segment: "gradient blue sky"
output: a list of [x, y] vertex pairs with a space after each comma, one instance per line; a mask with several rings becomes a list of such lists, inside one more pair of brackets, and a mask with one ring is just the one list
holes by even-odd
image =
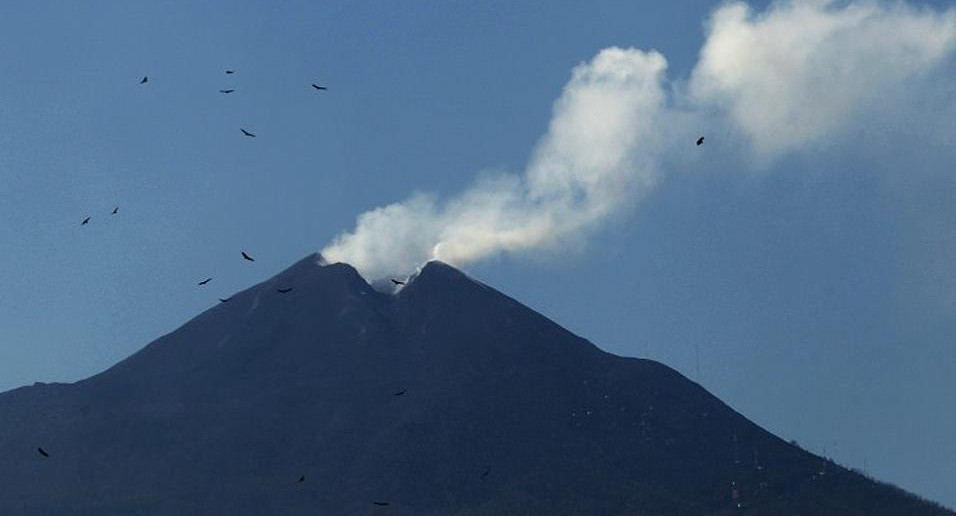
[[[424, 190], [445, 197], [463, 189], [484, 169], [523, 170], [574, 67], [610, 45], [657, 50], [668, 59], [668, 78], [680, 82], [691, 74], [706, 36], [704, 24], [718, 2], [621, 1], [585, 2], [203, 2], [6, 2], [0, 19], [0, 390], [40, 381], [72, 382], [101, 371], [235, 291], [266, 278], [353, 227], [357, 214]], [[701, 383], [737, 410], [780, 436], [953, 507], [956, 472], [956, 225], [953, 124], [925, 113], [956, 114], [956, 75], [950, 58], [919, 83], [928, 93], [890, 116], [863, 114], [828, 143], [756, 164], [737, 152], [742, 135], [700, 128], [709, 137], [684, 169], [671, 171], [644, 203], [616, 215], [582, 244], [556, 252], [497, 255], [463, 269], [613, 353], [657, 359]], [[242, 249], [257, 258], [254, 264], [240, 260]], [[240, 126], [257, 133], [255, 140], [240, 135]], [[953, 2], [918, 3], [939, 10]], [[326, 84], [330, 91], [316, 93], [311, 82]]]

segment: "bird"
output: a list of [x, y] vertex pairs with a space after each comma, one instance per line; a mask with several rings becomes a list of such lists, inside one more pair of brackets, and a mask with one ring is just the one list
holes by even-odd
[[305, 474], [301, 475], [297, 481], [297, 483], [303, 483], [305, 480]]
[[220, 93], [227, 94], [231, 93], [235, 91], [234, 89], [222, 89], [224, 90], [219, 90]]
[[394, 279], [390, 279], [392, 280], [390, 281], [396, 285], [405, 285], [405, 282], [398, 280]]
[[245, 260], [251, 261], [255, 261], [254, 259], [245, 252], [241, 252], [242, 256]]
[[482, 479], [487, 477], [490, 473], [490, 469], [486, 469], [481, 475], [481, 477]]
[[44, 457], [49, 457], [49, 455], [42, 447], [38, 447], [37, 449], [38, 453]]
[[212, 278], [210, 277], [203, 280], [198, 283], [200, 286], [208, 284], [211, 280]]
[[704, 141], [704, 136], [700, 136], [696, 142], [696, 145], [701, 146]]
[[81, 223], [81, 225], [85, 225], [88, 224], [91, 219], [91, 217], [87, 216]]
[[230, 301], [231, 301], [231, 297], [229, 298], [219, 298], [219, 301], [222, 303], [226, 303]]
[[235, 70], [225, 70], [226, 75], [227, 74], [231, 74], [235, 73]]
[[391, 504], [389, 502], [375, 501], [372, 503], [377, 506], [387, 506]]
[[290, 287], [284, 287], [286, 288], [281, 288], [277, 289], [277, 292], [282, 293], [284, 294], [292, 291], [294, 289]]
[[148, 82], [148, 76], [144, 76], [140, 82], [138, 83], [140, 84], [144, 84]]
[[110, 213], [114, 215], [118, 213], [118, 207], [119, 206], [115, 207], [113, 211]]
[[328, 88], [323, 86], [319, 86], [319, 85], [313, 83], [312, 86], [314, 88], [317, 90], [327, 90]]
[[243, 128], [241, 128], [241, 132], [245, 135], [251, 137], [256, 137], [256, 135], [248, 131]]
[[406, 389], [401, 390], [401, 391], [393, 393], [394, 396], [400, 396], [404, 395], [407, 391], [407, 389]]

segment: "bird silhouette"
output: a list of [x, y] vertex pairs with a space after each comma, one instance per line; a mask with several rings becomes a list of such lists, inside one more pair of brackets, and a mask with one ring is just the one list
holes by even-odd
[[301, 475], [297, 481], [297, 483], [303, 483], [305, 480], [305, 475]]
[[389, 502], [375, 501], [372, 503], [377, 506], [387, 506], [391, 504]]
[[37, 449], [38, 453], [44, 457], [49, 457], [49, 455], [42, 447], [38, 447]]
[[390, 279], [392, 280], [390, 281], [396, 285], [405, 285], [405, 282], [398, 280], [394, 279]]
[[487, 477], [490, 473], [490, 469], [486, 469], [481, 475], [481, 477], [482, 479]]
[[114, 215], [118, 213], [118, 207], [119, 206], [115, 207], [113, 211], [110, 213]]
[[255, 261], [254, 259], [245, 252], [241, 252], [242, 256], [245, 260], [251, 261]]
[[226, 303], [230, 301], [231, 301], [231, 297], [229, 298], [218, 298], [221, 303]]
[[227, 74], [231, 74], [235, 73], [235, 70], [225, 70], [226, 75]]
[[317, 90], [327, 90], [328, 88], [323, 86], [319, 86], [319, 85], [313, 83], [312, 86], [314, 88]]
[[198, 283], [200, 286], [208, 284], [211, 280], [212, 278], [210, 277], [203, 280]]
[[400, 396], [404, 395], [407, 391], [407, 389], [403, 389], [403, 390], [393, 393], [394, 396]]
[[81, 225], [85, 225], [88, 224], [91, 219], [91, 217], [87, 216], [81, 223]]
[[148, 76], [144, 76], [140, 82], [139, 84], [144, 84], [148, 82]]
[[251, 137], [256, 137], [256, 135], [248, 131], [243, 128], [241, 128], [241, 132], [245, 135]]
[[290, 287], [284, 287], [286, 288], [281, 288], [277, 289], [277, 292], [282, 293], [284, 294], [292, 291], [294, 289]]
[[220, 93], [227, 94], [231, 93], [235, 91], [234, 89], [222, 89], [224, 90], [219, 90]]
[[696, 142], [696, 145], [700, 146], [704, 142], [704, 138], [702, 135], [701, 138], [700, 136]]

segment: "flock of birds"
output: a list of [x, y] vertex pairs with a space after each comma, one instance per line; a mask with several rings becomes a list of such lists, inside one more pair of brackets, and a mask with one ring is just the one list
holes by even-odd
[[[41, 447], [37, 447], [37, 451], [43, 458], [49, 458], [50, 454]], [[292, 291], [293, 287], [283, 287], [276, 289], [278, 293], [285, 294]], [[373, 501], [372, 504], [379, 507], [389, 506], [391, 502], [383, 501]], [[406, 285], [404, 281], [393, 278], [389, 280], [397, 287]], [[248, 137], [255, 137], [257, 135], [244, 128], [240, 128], [241, 133]], [[256, 260], [244, 251], [241, 251], [242, 259], [252, 262]], [[213, 277], [208, 277], [199, 282], [197, 286], [204, 286], [212, 281]], [[311, 85], [315, 90], [322, 91], [327, 91], [327, 87], [312, 83]], [[221, 94], [230, 94], [236, 91], [235, 88], [219, 89]], [[87, 216], [81, 221], [81, 226], [88, 225], [93, 217]], [[403, 389], [392, 394], [397, 397], [405, 395], [408, 389]], [[705, 137], [701, 135], [696, 141], [696, 146], [703, 145]], [[490, 474], [490, 469], [485, 469], [480, 476], [481, 480], [485, 478]], [[296, 481], [297, 484], [305, 483], [306, 478], [303, 473]], [[149, 80], [149, 76], [145, 76], [140, 80], [139, 84], [147, 84]], [[218, 298], [221, 303], [231, 302], [231, 298]], [[111, 215], [116, 215], [120, 211], [118, 206], [112, 210]], [[224, 72], [229, 75], [235, 74], [235, 70], [228, 69]]]
[[[45, 458], [50, 458], [50, 454], [42, 447], [37, 447], [38, 454]], [[245, 136], [255, 138], [256, 134], [246, 129], [241, 127], [240, 132]], [[241, 256], [245, 261], [254, 262], [254, 258], [244, 251], [241, 251]], [[318, 91], [325, 91], [329, 88], [312, 82], [311, 87]], [[286, 294], [292, 291], [293, 287], [282, 287], [277, 289], [277, 293]], [[389, 506], [391, 502], [383, 501], [372, 501], [373, 505], [381, 507]], [[198, 282], [197, 286], [204, 286], [208, 284], [212, 281], [213, 277], [208, 277]], [[230, 94], [236, 91], [235, 88], [227, 88], [218, 90], [223, 94]], [[88, 225], [93, 218], [87, 215], [81, 222], [81, 226]], [[140, 86], [149, 83], [149, 76], [144, 76], [139, 82]], [[405, 285], [405, 282], [397, 279], [391, 279], [392, 283], [397, 286]], [[406, 394], [407, 388], [393, 393], [393, 396], [402, 396]], [[306, 479], [304, 473], [296, 481], [296, 483], [304, 483]], [[231, 301], [231, 297], [227, 298], [218, 298], [221, 303], [226, 303]], [[119, 211], [118, 205], [112, 210], [111, 215], [117, 215]], [[228, 75], [236, 74], [235, 70], [228, 69], [224, 71]], [[487, 477], [491, 470], [486, 470], [482, 473], [481, 478]]]
[[[311, 87], [318, 91], [328, 91], [327, 87], [315, 83], [311, 83]], [[241, 133], [248, 137], [256, 137], [256, 134], [244, 128], [240, 128]], [[278, 293], [286, 294], [293, 290], [290, 286], [277, 289]], [[251, 256], [242, 250], [241, 254], [242, 258], [247, 261], [256, 261]], [[235, 92], [236, 88], [219, 89], [219, 93], [228, 94]], [[81, 222], [81, 226], [87, 225], [92, 221], [92, 216], [86, 216]], [[197, 283], [200, 286], [204, 286], [213, 280], [211, 276]], [[147, 75], [140, 80], [138, 84], [143, 85], [149, 83], [149, 76]], [[224, 74], [233, 75], [237, 71], [233, 69], [226, 69]], [[117, 215], [119, 211], [118, 205], [112, 210], [111, 215]], [[230, 302], [231, 298], [218, 298], [221, 303]], [[394, 280], [398, 284], [405, 284]]]
[[[239, 128], [242, 134], [248, 137], [256, 137], [256, 134], [249, 131], [244, 128]], [[315, 89], [319, 91], [324, 91], [329, 88], [313, 83], [310, 85]], [[229, 88], [227, 89], [220, 89], [219, 92], [223, 94], [230, 94], [236, 91], [234, 88]], [[140, 85], [148, 83], [149, 77], [145, 76], [140, 81]], [[225, 70], [225, 73], [230, 75], [235, 73], [235, 70]]]
[[[311, 83], [312, 88], [318, 91], [327, 91], [327, 87], [315, 83]], [[244, 128], [240, 128], [241, 133], [248, 137], [256, 137], [256, 134]], [[223, 94], [230, 94], [236, 91], [235, 88], [219, 89], [219, 92]], [[81, 226], [88, 225], [93, 217], [87, 216], [81, 221]], [[290, 287], [276, 289], [280, 293], [285, 294], [294, 290]], [[256, 261], [249, 255], [244, 250], [241, 254], [243, 258], [248, 261]], [[205, 286], [214, 278], [208, 277], [197, 284], [200, 286]], [[405, 282], [395, 279], [390, 280], [396, 287], [405, 285]], [[704, 143], [705, 136], [700, 136], [695, 142], [698, 147]], [[144, 76], [139, 82], [140, 86], [149, 82], [149, 76]], [[237, 71], [233, 69], [226, 69], [224, 74], [233, 75]], [[117, 206], [112, 210], [111, 215], [118, 215], [119, 207]], [[232, 298], [218, 298], [221, 303], [229, 302]]]

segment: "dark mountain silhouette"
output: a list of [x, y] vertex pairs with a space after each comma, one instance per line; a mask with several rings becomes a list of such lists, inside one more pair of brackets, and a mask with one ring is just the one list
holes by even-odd
[[[818, 458], [766, 432], [675, 371], [656, 362], [610, 355], [510, 298], [442, 263], [431, 262], [396, 295], [375, 292], [348, 264], [320, 266], [314, 254], [272, 278], [216, 305], [103, 373], [74, 384], [41, 384], [0, 393], [0, 515], [159, 515], [364, 514], [465, 516], [504, 515], [722, 515], [726, 514], [844, 516], [951, 515], [955, 514]], [[57, 452], [49, 459], [37, 455], [37, 442]], [[392, 395], [397, 384], [415, 393], [398, 400]], [[276, 288], [295, 284], [296, 296], [282, 296]], [[308, 476], [308, 483], [289, 483], [291, 475]]]

